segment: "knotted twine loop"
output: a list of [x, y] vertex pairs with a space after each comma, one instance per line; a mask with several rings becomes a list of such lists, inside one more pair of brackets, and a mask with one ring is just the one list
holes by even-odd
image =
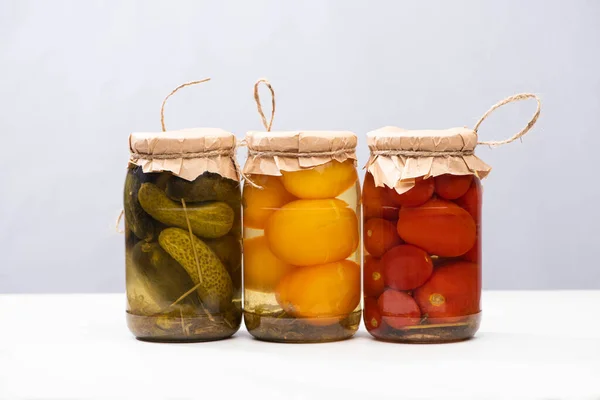
[[[269, 131], [270, 133], [273, 122], [276, 108], [275, 98], [275, 94], [270, 82], [265, 78], [261, 78], [255, 83], [254, 88], [254, 97], [259, 115], [260, 115], [263, 125], [268, 133]], [[261, 83], [265, 84], [269, 90], [271, 94], [271, 103], [272, 107], [270, 120], [268, 122], [264, 114], [261, 103], [258, 89]]]
[[532, 98], [536, 100], [537, 104], [536, 110], [533, 116], [526, 126], [526, 127], [516, 134], [504, 140], [498, 141], [480, 141], [476, 144], [487, 145], [491, 147], [496, 147], [513, 142], [517, 139], [520, 139], [534, 126], [538, 119], [541, 111], [541, 101], [535, 94], [527, 93], [521, 93], [506, 98], [491, 107], [478, 121], [473, 129], [476, 132], [478, 132], [479, 127], [484, 120], [494, 111], [504, 105], [509, 103], [528, 99]]
[[164, 133], [166, 130], [166, 128], [164, 120], [164, 111], [165, 105], [168, 99], [179, 90], [185, 87], [194, 85], [206, 82], [211, 80], [211, 78], [206, 78], [201, 80], [184, 83], [180, 85], [171, 91], [165, 98], [162, 103], [160, 113], [160, 118], [162, 130]]
[[[253, 93], [258, 112], [261, 118], [263, 125], [267, 132], [270, 132], [273, 123], [276, 107], [275, 98], [275, 94], [271, 84], [266, 78], [260, 78], [254, 85], [254, 89]], [[271, 94], [271, 104], [272, 106], [270, 119], [268, 122], [265, 116], [263, 111], [259, 93], [259, 87], [261, 83], [265, 84], [269, 90]], [[260, 186], [244, 175], [240, 168], [240, 172], [246, 182], [247, 182], [256, 189], [263, 190], [265, 187]], [[248, 148], [248, 155], [257, 156], [256, 152]], [[240, 142], [239, 146], [242, 147], [243, 146], [247, 147], [247, 143], [245, 139]]]

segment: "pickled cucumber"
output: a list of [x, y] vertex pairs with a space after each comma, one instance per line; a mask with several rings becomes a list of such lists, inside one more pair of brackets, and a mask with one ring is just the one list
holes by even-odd
[[126, 227], [132, 231], [136, 237], [143, 240], [150, 241], [156, 238], [157, 234], [152, 218], [143, 209], [138, 200], [138, 193], [142, 184], [142, 180], [136, 171], [139, 167], [135, 169], [128, 170], [126, 177], [124, 193], [124, 210]]
[[209, 246], [195, 236], [184, 230], [177, 228], [167, 228], [160, 233], [159, 238], [160, 246], [172, 257], [185, 268], [195, 285], [199, 283], [198, 293], [203, 304], [209, 311], [218, 312], [227, 309], [230, 305], [233, 293], [232, 280], [223, 264]]
[[233, 180], [225, 178], [216, 173], [206, 172], [201, 175], [191, 182], [175, 176], [172, 176], [167, 183], [166, 192], [168, 196], [175, 200], [179, 200], [183, 199], [189, 202], [222, 201], [227, 202], [232, 208], [236, 208], [233, 203], [237, 202], [239, 208], [241, 195], [239, 183]]
[[229, 232], [232, 227], [234, 219], [234, 213], [231, 207], [223, 202], [213, 202], [197, 204], [188, 204], [184, 210], [183, 205], [172, 200], [161, 190], [155, 185], [151, 183], [145, 183], [141, 185], [138, 194], [138, 199], [143, 209], [155, 219], [167, 225], [188, 229], [188, 220], [193, 234], [205, 238], [217, 238], [223, 236]]
[[182, 199], [188, 202], [222, 201], [228, 204], [234, 212], [234, 225], [231, 231], [241, 232], [241, 197], [240, 182], [223, 177], [216, 173], [206, 172], [201, 175], [191, 182], [175, 176], [172, 176], [167, 183], [166, 188], [166, 194], [172, 199], [178, 202]]
[[[137, 314], [148, 315], [174, 310], [171, 305], [194, 286], [193, 281], [185, 270], [155, 242], [151, 243], [140, 241], [133, 248], [126, 260], [126, 276], [128, 299], [131, 311]], [[199, 306], [199, 300], [194, 291], [178, 303], [180, 307]]]
[[218, 257], [225, 266], [231, 277], [234, 288], [238, 289], [241, 288], [241, 275], [242, 277], [241, 269], [242, 251], [241, 242], [239, 239], [239, 234], [234, 234], [230, 233], [220, 238], [206, 240], [205, 242]]

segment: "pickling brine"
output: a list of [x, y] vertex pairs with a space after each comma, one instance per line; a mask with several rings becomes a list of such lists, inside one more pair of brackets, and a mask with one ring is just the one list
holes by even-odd
[[352, 336], [357, 329], [360, 319], [360, 258], [359, 243], [360, 189], [354, 161], [349, 160], [342, 163], [334, 161], [306, 170], [288, 173], [284, 171], [282, 176], [248, 175], [248, 179], [261, 188], [245, 183], [243, 192], [244, 214], [244, 313], [246, 325], [250, 333], [260, 339], [293, 342], [317, 342], [337, 340]]
[[363, 213], [364, 239], [364, 319], [367, 330], [378, 339], [418, 342], [444, 342], [464, 339], [472, 336], [478, 328], [480, 320], [481, 268], [481, 186], [478, 178], [471, 175], [444, 175], [419, 180], [412, 189], [400, 195], [394, 189], [375, 186], [373, 176], [367, 172], [363, 190], [363, 208], [370, 211]]
[[241, 317], [241, 196], [239, 182], [206, 172], [190, 183], [167, 172], [145, 174], [140, 166], [134, 166], [127, 171], [124, 198], [125, 210], [126, 258], [127, 322], [131, 331], [140, 339], [159, 341], [186, 341], [209, 340], [231, 336], [239, 328]]

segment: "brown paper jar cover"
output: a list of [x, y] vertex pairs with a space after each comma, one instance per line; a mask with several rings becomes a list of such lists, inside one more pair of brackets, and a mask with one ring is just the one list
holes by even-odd
[[130, 154], [130, 164], [141, 166], [144, 173], [159, 172], [167, 171], [188, 181], [192, 181], [205, 172], [217, 173], [226, 178], [239, 181], [239, 176], [235, 161], [236, 138], [232, 133], [216, 128], [193, 128], [189, 129], [147, 133], [132, 133], [129, 138]]
[[421, 177], [425, 178], [434, 177], [445, 174], [462, 175], [475, 175], [481, 179], [486, 177], [491, 170], [490, 166], [473, 154], [478, 141], [478, 135], [473, 129], [462, 127], [453, 128], [442, 130], [406, 130], [401, 128], [389, 126], [367, 133], [368, 146], [371, 151], [366, 167], [367, 171], [372, 174], [376, 186], [387, 186], [396, 190], [400, 194], [409, 190], [414, 186], [416, 178]]
[[246, 134], [246, 142], [248, 149], [248, 157], [244, 169], [244, 174], [256, 174], [280, 176], [282, 171], [297, 171], [314, 167], [335, 160], [339, 162], [344, 162], [349, 159], [356, 161], [356, 153], [357, 137], [354, 133], [346, 131], [271, 131], [267, 132], [251, 131]]

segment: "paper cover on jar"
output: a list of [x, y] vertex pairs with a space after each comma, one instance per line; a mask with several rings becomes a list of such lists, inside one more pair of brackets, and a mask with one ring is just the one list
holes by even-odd
[[428, 178], [445, 174], [462, 175], [475, 175], [481, 179], [486, 177], [491, 170], [490, 166], [473, 154], [478, 140], [477, 134], [472, 128], [460, 127], [443, 130], [407, 130], [395, 127], [384, 127], [367, 134], [368, 144], [371, 151], [370, 157], [366, 167], [368, 172], [372, 174], [376, 186], [387, 186], [396, 190], [400, 195], [414, 187], [416, 177]]
[[251, 131], [246, 134], [246, 142], [248, 149], [248, 157], [243, 170], [244, 174], [256, 174], [280, 176], [282, 171], [297, 171], [314, 167], [335, 160], [339, 162], [343, 162], [349, 159], [356, 161], [356, 152], [357, 138], [354, 133], [345, 131], [293, 131], [265, 132]]
[[129, 164], [141, 166], [144, 173], [167, 171], [190, 182], [205, 172], [217, 173], [226, 178], [239, 181], [239, 174], [234, 160], [236, 145], [236, 138], [232, 133], [216, 128], [193, 128], [189, 129], [148, 133], [132, 133], [129, 138], [130, 154]]

